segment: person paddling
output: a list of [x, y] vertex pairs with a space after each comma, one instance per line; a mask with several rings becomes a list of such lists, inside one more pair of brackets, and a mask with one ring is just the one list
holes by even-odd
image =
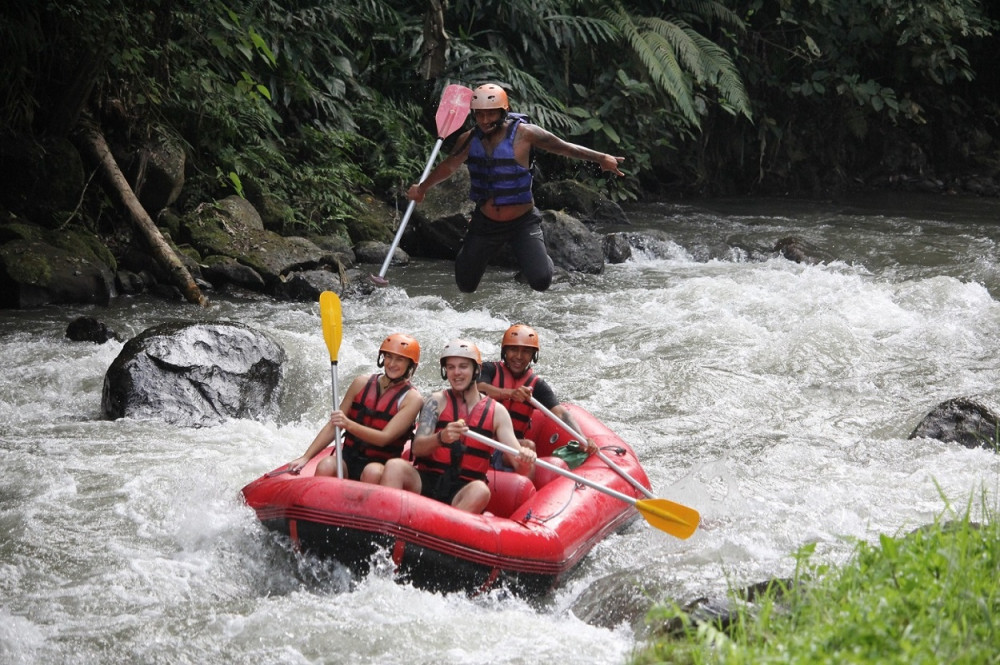
[[[289, 472], [298, 473], [307, 462], [333, 442], [338, 428], [343, 432], [343, 458], [346, 478], [377, 484], [382, 476], [384, 465], [391, 458], [398, 458], [412, 435], [414, 422], [423, 405], [423, 398], [409, 380], [419, 364], [420, 346], [416, 339], [400, 332], [387, 336], [380, 346], [376, 365], [384, 370], [381, 374], [360, 375], [355, 378], [345, 394], [338, 410], [334, 411], [303, 455], [288, 464]], [[331, 455], [317, 463], [315, 476], [337, 476], [336, 457]]]
[[540, 224], [541, 216], [534, 204], [530, 166], [531, 152], [534, 148], [576, 159], [597, 162], [602, 169], [623, 177], [619, 165], [624, 159], [568, 142], [534, 124], [526, 122], [523, 115], [510, 113], [508, 97], [504, 89], [495, 84], [484, 84], [474, 90], [470, 106], [475, 126], [459, 136], [456, 150], [434, 168], [423, 181], [410, 187], [406, 195], [411, 201], [421, 202], [429, 189], [452, 176], [464, 162], [468, 165], [471, 181], [470, 198], [476, 203], [463, 244], [455, 260], [455, 278], [460, 291], [471, 293], [477, 289], [489, 261], [504, 243], [509, 243], [522, 274], [531, 288], [537, 291], [545, 291], [551, 284], [554, 267], [547, 253]]
[[519, 446], [508, 412], [501, 404], [479, 392], [476, 382], [482, 365], [479, 349], [472, 343], [461, 339], [454, 339], [445, 346], [440, 358], [442, 378], [448, 381], [449, 388], [432, 394], [421, 411], [412, 445], [414, 465], [401, 458], [388, 461], [380, 484], [419, 493], [472, 513], [481, 513], [489, 503], [490, 495], [487, 478], [492, 448], [466, 435], [470, 430], [499, 441], [518, 451], [514, 462], [520, 467], [531, 467], [535, 460], [534, 451]]
[[[537, 362], [540, 347], [539, 336], [533, 328], [523, 324], [513, 324], [505, 332], [501, 341], [500, 362], [484, 362], [478, 381], [480, 391], [502, 403], [510, 413], [515, 433], [522, 446], [535, 450], [535, 442], [525, 438], [536, 408], [530, 403], [532, 397], [577, 432], [582, 431], [570, 412], [559, 401], [550, 385], [533, 371], [532, 364]], [[494, 467], [503, 470], [512, 470], [512, 461], [508, 455], [495, 451], [492, 462]], [[579, 442], [584, 452], [591, 455], [599, 448], [591, 438]]]

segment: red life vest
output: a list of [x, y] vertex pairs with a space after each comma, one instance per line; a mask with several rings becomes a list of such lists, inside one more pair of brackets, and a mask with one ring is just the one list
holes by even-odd
[[[452, 469], [458, 469], [458, 478], [467, 482], [478, 480], [486, 481], [486, 473], [489, 468], [492, 448], [470, 437], [464, 436], [454, 443], [443, 443], [428, 457], [418, 458], [416, 465], [418, 469], [442, 473]], [[467, 413], [464, 400], [450, 389], [444, 391], [448, 400], [436, 424], [436, 432], [444, 429], [448, 423], [464, 419], [471, 430], [491, 438], [495, 437], [493, 419], [496, 401], [484, 395], [471, 411]]]
[[[379, 396], [377, 383], [380, 375], [373, 374], [351, 404], [347, 415], [351, 420], [380, 431], [386, 427], [392, 418], [397, 413], [403, 397], [413, 386], [408, 380], [391, 386]], [[372, 445], [349, 433], [344, 432], [344, 450], [346, 454], [381, 462], [401, 456], [405, 443], [411, 439], [411, 432], [404, 433], [401, 437], [382, 447]]]
[[[492, 379], [492, 385], [499, 388], [510, 389], [515, 389], [522, 386], [533, 388], [539, 377], [535, 375], [529, 366], [520, 378], [515, 378], [504, 362], [500, 361], [494, 364], [495, 369]], [[510, 414], [515, 435], [519, 439], [523, 439], [530, 425], [530, 420], [535, 408], [528, 402], [521, 402], [509, 399], [505, 399], [500, 402], [506, 407]]]

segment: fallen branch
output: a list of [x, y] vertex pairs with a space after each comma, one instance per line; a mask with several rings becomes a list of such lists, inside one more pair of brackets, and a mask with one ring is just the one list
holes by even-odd
[[90, 122], [81, 122], [75, 135], [83, 149], [95, 160], [111, 193], [124, 207], [133, 223], [145, 239], [154, 258], [168, 273], [172, 281], [181, 291], [188, 302], [205, 305], [207, 301], [189, 272], [140, 203], [120, 169], [100, 129]]

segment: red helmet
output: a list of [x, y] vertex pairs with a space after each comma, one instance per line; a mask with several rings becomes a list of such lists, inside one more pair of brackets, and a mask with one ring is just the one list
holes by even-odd
[[533, 348], [532, 362], [536, 362], [540, 348], [538, 335], [534, 329], [524, 324], [514, 324], [507, 329], [503, 336], [501, 346], [501, 360], [505, 360], [505, 349], [509, 346], [520, 346]]
[[391, 353], [408, 358], [411, 362], [410, 370], [407, 375], [411, 375], [419, 363], [420, 355], [420, 346], [416, 339], [408, 335], [400, 333], [395, 333], [388, 336], [382, 343], [379, 349], [377, 364], [380, 368], [384, 366], [384, 353]]
[[506, 92], [499, 86], [495, 84], [485, 84], [479, 86], [474, 90], [470, 105], [470, 110], [502, 109], [504, 111], [509, 111], [509, 104]]

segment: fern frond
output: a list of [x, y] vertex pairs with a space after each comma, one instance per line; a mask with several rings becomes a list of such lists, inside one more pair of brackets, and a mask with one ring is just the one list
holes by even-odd
[[640, 19], [644, 25], [638, 24], [629, 13], [624, 10], [619, 2], [604, 9], [609, 20], [620, 32], [644, 66], [653, 82], [670, 97], [684, 117], [694, 125], [698, 124], [690, 81], [682, 70], [674, 51], [675, 46], [663, 33], [673, 34], [663, 25], [651, 23], [659, 27], [659, 31], [649, 31], [650, 21], [663, 21], [659, 19]]

